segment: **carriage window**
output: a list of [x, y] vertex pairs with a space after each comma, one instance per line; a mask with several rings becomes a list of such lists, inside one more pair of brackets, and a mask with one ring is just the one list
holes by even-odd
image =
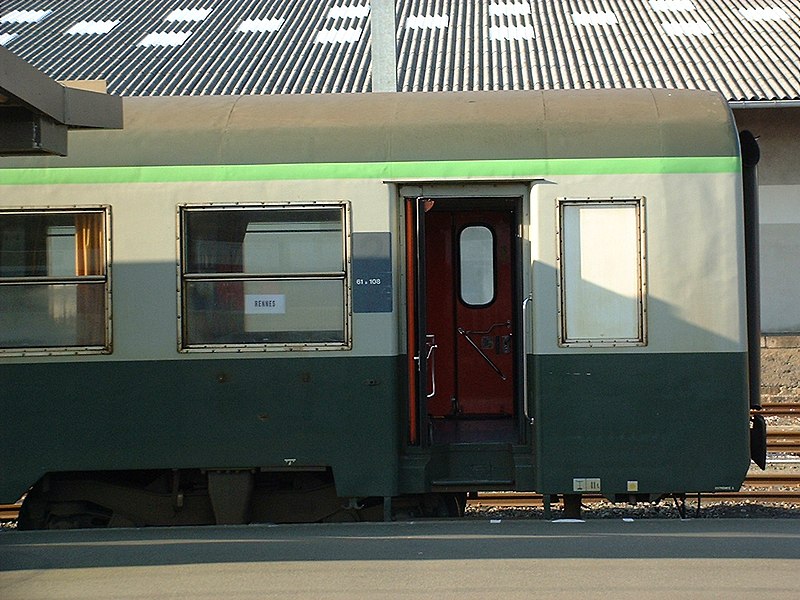
[[600, 345], [625, 346], [646, 345], [646, 285], [644, 263], [644, 213], [643, 198], [619, 200], [559, 200], [560, 345], [591, 346]]
[[472, 306], [482, 306], [492, 302], [495, 294], [494, 285], [494, 239], [492, 231], [484, 225], [477, 225], [464, 228], [459, 237], [460, 275], [460, 293], [462, 301], [466, 304]]
[[223, 349], [260, 350], [297, 346], [320, 348], [347, 348], [350, 344], [347, 246], [348, 242], [348, 207], [344, 204], [331, 205], [185, 206], [181, 208], [182, 236], [182, 270], [181, 274], [182, 314], [181, 351], [210, 351]]
[[110, 353], [110, 290], [107, 266], [108, 247], [107, 228], [108, 208], [81, 210], [26, 210], [0, 211], [0, 350], [1, 354], [76, 353]]

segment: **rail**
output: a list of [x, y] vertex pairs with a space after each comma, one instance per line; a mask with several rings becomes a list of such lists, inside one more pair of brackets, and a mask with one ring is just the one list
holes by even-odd
[[766, 416], [786, 415], [795, 416], [800, 416], [800, 403], [796, 402], [765, 402], [759, 410], [752, 411]]
[[16, 521], [21, 505], [22, 504], [0, 504], [0, 522]]
[[796, 427], [771, 427], [767, 426], [767, 451], [772, 452], [791, 453], [800, 452], [800, 428]]

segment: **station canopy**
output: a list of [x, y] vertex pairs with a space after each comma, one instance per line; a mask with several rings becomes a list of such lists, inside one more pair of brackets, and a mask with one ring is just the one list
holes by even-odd
[[0, 47], [0, 156], [40, 154], [67, 155], [67, 130], [81, 128], [104, 128], [118, 129], [122, 127], [122, 98], [87, 90], [64, 87], [5, 48]]

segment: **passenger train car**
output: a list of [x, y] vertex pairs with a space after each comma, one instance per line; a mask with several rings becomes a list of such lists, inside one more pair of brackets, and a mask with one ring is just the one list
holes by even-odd
[[124, 130], [72, 132], [68, 157], [0, 159], [0, 405], [0, 502], [12, 502], [28, 491], [19, 522], [23, 528], [379, 519], [462, 514], [467, 492], [486, 490], [535, 491], [574, 502], [588, 492], [626, 503], [739, 488], [750, 463], [747, 306], [742, 164], [734, 121], [723, 99], [714, 93], [659, 90], [430, 93], [263, 97], [126, 98]]

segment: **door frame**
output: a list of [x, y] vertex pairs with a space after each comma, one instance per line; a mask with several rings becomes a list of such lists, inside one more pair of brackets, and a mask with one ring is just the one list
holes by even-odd
[[526, 209], [529, 205], [530, 186], [516, 183], [504, 186], [492, 185], [447, 186], [415, 186], [410, 189], [400, 188], [400, 194], [405, 220], [407, 381], [408, 401], [406, 408], [407, 420], [407, 445], [427, 448], [432, 444], [428, 434], [427, 402], [428, 357], [425, 351], [426, 319], [426, 288], [425, 223], [425, 201], [444, 202], [455, 210], [480, 210], [505, 209], [512, 212], [512, 281], [510, 282], [512, 298], [512, 326], [514, 349], [513, 415], [518, 436], [517, 444], [530, 443], [530, 427], [527, 398], [529, 394], [526, 357], [530, 342], [531, 332], [527, 330], [523, 298], [529, 298], [530, 267], [525, 268], [525, 259], [531, 255], [523, 233], [529, 220]]

